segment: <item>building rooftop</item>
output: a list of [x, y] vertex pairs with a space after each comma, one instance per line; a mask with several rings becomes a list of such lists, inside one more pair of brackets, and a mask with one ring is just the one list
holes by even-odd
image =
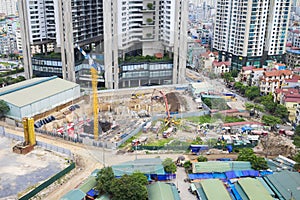
[[257, 67], [253, 66], [244, 66], [243, 68], [242, 66], [242, 71], [246, 71], [255, 69]]
[[161, 175], [165, 174], [164, 168], [162, 164], [162, 160], [159, 158], [153, 158], [151, 159], [139, 159], [132, 161], [125, 162], [118, 165], [113, 165], [112, 168], [115, 176], [122, 176], [125, 174], [131, 174], [137, 171], [138, 171], [145, 174], [161, 174]]
[[215, 173], [221, 172], [219, 173], [235, 170], [252, 170], [250, 162], [238, 161], [209, 161], [207, 162], [198, 162], [192, 163], [193, 173], [206, 173], [217, 172]]
[[243, 178], [238, 180], [238, 184], [242, 189], [245, 194], [248, 198], [248, 199], [263, 200], [272, 200], [274, 199], [264, 187], [262, 183], [258, 180], [253, 178]]
[[268, 71], [264, 72], [264, 75], [267, 77], [279, 76], [284, 75], [291, 75], [294, 73], [290, 70], [275, 70], [271, 71]]
[[175, 185], [161, 182], [155, 182], [157, 183], [152, 183], [154, 184], [147, 185], [148, 195], [148, 199], [151, 200], [180, 200], [180, 197]]
[[240, 122], [226, 123], [223, 124], [223, 127], [228, 127], [237, 126], [252, 125], [263, 125], [263, 123], [257, 122], [243, 121], [245, 122]]
[[259, 71], [265, 71], [267, 69], [263, 68], [256, 68], [251, 70], [254, 72]]
[[85, 193], [80, 190], [76, 189], [70, 191], [62, 197], [61, 198], [60, 200], [82, 200], [86, 195]]
[[263, 177], [263, 178], [274, 191], [279, 198], [282, 199], [291, 199], [291, 195], [292, 195], [294, 199], [300, 199], [300, 173], [296, 172], [284, 171], [276, 173]]
[[224, 185], [222, 181], [217, 179], [205, 179], [207, 180], [202, 180], [201, 183], [203, 190], [208, 200], [209, 199], [213, 199], [217, 200], [218, 199], [227, 200], [231, 200], [231, 198]]
[[230, 66], [231, 62], [230, 64], [230, 61], [220, 61], [222, 62], [217, 61], [213, 61], [213, 65], [215, 66], [219, 66], [223, 65]]
[[0, 89], [0, 99], [19, 107], [22, 107], [41, 100], [52, 96], [56, 94], [73, 88], [79, 86], [78, 84], [68, 81], [62, 79], [57, 77], [49, 77], [45, 78], [35, 78], [24, 81], [11, 85], [4, 87]]

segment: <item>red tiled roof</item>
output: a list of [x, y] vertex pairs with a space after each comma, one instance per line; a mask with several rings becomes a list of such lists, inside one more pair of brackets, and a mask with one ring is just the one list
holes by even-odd
[[297, 67], [292, 70], [295, 72], [300, 72], [300, 67]]
[[292, 43], [286, 43], [286, 47], [292, 47]]
[[239, 122], [227, 123], [223, 124], [223, 127], [239, 126], [247, 125], [251, 125], [255, 124], [260, 125], [265, 125], [263, 123], [257, 122], [249, 122], [245, 121], [243, 122]]
[[280, 63], [276, 63], [277, 66], [287, 66], [284, 64]]
[[155, 57], [161, 59], [159, 58], [163, 58], [163, 54], [161, 53], [155, 53]]
[[298, 47], [293, 46], [292, 48], [291, 46], [291, 50], [300, 50], [300, 48]]
[[210, 56], [209, 55], [213, 52], [208, 51], [206, 52], [201, 54], [202, 57], [209, 58]]
[[285, 82], [296, 82], [296, 83], [300, 80], [300, 76], [296, 74], [294, 74], [292, 78], [293, 79], [285, 79]]
[[300, 33], [300, 31], [296, 29], [297, 30], [293, 30], [292, 32], [298, 34]]
[[284, 101], [287, 102], [291, 102], [300, 103], [300, 98], [298, 98], [288, 97], [287, 99], [286, 97]]
[[231, 64], [230, 61], [224, 61], [226, 62], [220, 61], [222, 62], [217, 61], [213, 61], [213, 65], [218, 66], [220, 66], [224, 64], [224, 65], [229, 66]]
[[243, 71], [251, 70], [257, 68], [254, 66], [245, 66], [243, 67], [242, 68]]
[[278, 93], [289, 94], [294, 93], [294, 94], [299, 92], [298, 89], [292, 88], [286, 88], [282, 89], [277, 89], [276, 88], [275, 93], [280, 94]]
[[256, 69], [252, 69], [252, 71], [265, 71], [265, 68], [254, 68]]
[[291, 75], [294, 73], [290, 70], [275, 70], [271, 71], [268, 71], [264, 72], [264, 75], [268, 77], [278, 76], [285, 75]]

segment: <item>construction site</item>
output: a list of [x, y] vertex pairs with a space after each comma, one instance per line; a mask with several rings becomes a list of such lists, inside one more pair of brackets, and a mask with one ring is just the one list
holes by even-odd
[[[171, 118], [172, 113], [173, 114], [191, 111], [197, 111], [197, 103], [193, 101], [192, 97], [188, 95], [186, 90], [177, 90], [173, 87], [167, 87], [162, 89], [145, 88], [138, 90], [122, 90], [117, 92], [111, 91], [103, 91], [98, 94], [98, 128], [99, 140], [109, 141], [111, 143], [117, 142], [123, 138], [125, 134], [131, 131], [136, 127], [140, 126], [154, 116], [160, 115], [162, 119]], [[75, 139], [86, 138], [94, 139], [94, 128], [93, 124], [94, 119], [93, 102], [92, 98], [87, 97], [71, 102], [74, 104], [68, 104], [62, 109], [54, 109], [35, 117], [35, 127], [38, 132], [51, 132], [55, 134]]]

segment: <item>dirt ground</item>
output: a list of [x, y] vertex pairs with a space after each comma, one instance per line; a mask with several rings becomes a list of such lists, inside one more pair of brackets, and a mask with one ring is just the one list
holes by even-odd
[[0, 175], [1, 179], [0, 184], [0, 199], [2, 198], [7, 199], [16, 197], [15, 195], [23, 191], [27, 188], [37, 184], [41, 181], [43, 181], [57, 173], [67, 166], [66, 161], [64, 155], [62, 155], [45, 150], [41, 148], [37, 147], [31, 152], [25, 155], [16, 154], [12, 152], [12, 148], [17, 142], [7, 138], [1, 137], [0, 140]]

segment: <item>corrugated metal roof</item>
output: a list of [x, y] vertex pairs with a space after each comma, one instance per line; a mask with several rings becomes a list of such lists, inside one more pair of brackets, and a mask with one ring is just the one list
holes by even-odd
[[217, 172], [224, 172], [234, 170], [248, 170], [252, 169], [251, 166], [250, 162], [242, 161], [210, 161], [206, 162], [202, 162], [192, 163], [193, 167], [193, 173], [198, 173]]
[[291, 197], [291, 193], [295, 200], [296, 199], [300, 199], [300, 173], [296, 172], [284, 171], [276, 173], [264, 177], [264, 180], [267, 180], [267, 182], [272, 184], [280, 193], [285, 199], [290, 199]]
[[149, 185], [147, 185], [148, 195], [148, 199], [151, 200], [180, 200], [180, 198], [178, 192], [176, 188], [174, 189], [172, 185], [165, 183], [159, 182], [154, 183]]
[[201, 183], [203, 189], [208, 200], [209, 199], [214, 199], [231, 200], [231, 198], [229, 194], [226, 189], [221, 180], [215, 179], [205, 179], [207, 180], [202, 180]]
[[132, 161], [122, 163], [118, 165], [113, 165], [112, 168], [115, 176], [122, 176], [125, 174], [132, 174], [132, 173], [137, 171], [146, 174], [161, 174], [161, 175], [165, 174], [164, 167], [163, 167], [161, 159], [157, 158], [153, 158], [155, 159], [139, 159]]
[[273, 200], [273, 199], [269, 193], [264, 187], [262, 183], [258, 180], [253, 178], [243, 178], [238, 180], [238, 183], [242, 188], [245, 193], [249, 199], [262, 200]]
[[81, 185], [80, 185], [78, 189], [85, 193], [86, 193], [96, 186], [97, 182], [96, 181], [96, 177], [92, 176], [89, 177], [89, 178], [85, 180], [85, 182]]
[[85, 193], [80, 190], [74, 189], [76, 190], [72, 190], [66, 194], [62, 197], [61, 198], [60, 200], [82, 200], [86, 195]]
[[56, 94], [70, 89], [78, 86], [78, 84], [68, 81], [55, 77], [50, 78], [36, 78], [28, 80], [6, 87], [0, 89], [0, 94], [3, 94], [0, 99], [5, 101], [18, 107], [22, 107], [24, 106], [41, 100], [52, 96]]

